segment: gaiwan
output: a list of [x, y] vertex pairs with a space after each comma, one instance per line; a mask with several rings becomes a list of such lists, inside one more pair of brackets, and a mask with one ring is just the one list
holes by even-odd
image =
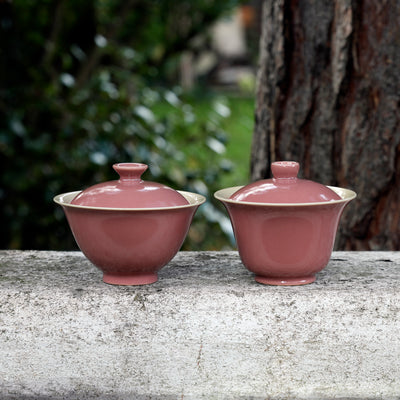
[[274, 285], [299, 285], [311, 283], [316, 279], [315, 274], [323, 269], [330, 259], [340, 218], [346, 205], [356, 197], [356, 193], [348, 189], [327, 186], [308, 180], [298, 178], [299, 163], [290, 161], [271, 163], [273, 178], [258, 181], [243, 187], [231, 187], [217, 191], [214, 196], [223, 203], [229, 214], [233, 227], [240, 257], [246, 268], [254, 273], [256, 282]]
[[176, 191], [169, 187], [161, 184], [142, 180], [141, 175], [147, 169], [147, 165], [138, 163], [122, 163], [112, 166], [119, 175], [121, 179], [95, 185], [83, 191], [77, 191], [61, 194], [55, 197], [53, 201], [62, 206], [75, 239], [79, 247], [88, 259], [103, 272], [103, 281], [110, 284], [129, 285], [138, 285], [154, 283], [158, 280], [157, 272], [173, 258], [181, 247], [186, 236], [193, 217], [199, 205], [205, 201], [204, 197], [195, 193]]

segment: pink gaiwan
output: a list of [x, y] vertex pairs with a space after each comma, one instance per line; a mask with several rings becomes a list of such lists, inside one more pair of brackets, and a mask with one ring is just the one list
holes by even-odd
[[57, 195], [53, 201], [62, 206], [77, 244], [88, 259], [103, 272], [103, 281], [110, 284], [129, 285], [138, 285], [154, 283], [158, 280], [157, 272], [174, 257], [182, 245], [190, 226], [193, 217], [197, 209], [206, 200], [203, 196], [193, 193], [175, 190], [162, 184], [142, 180], [141, 175], [147, 169], [147, 165], [135, 163], [123, 163], [112, 166], [120, 176], [119, 180], [97, 184], [83, 191], [71, 192]]
[[218, 190], [214, 196], [224, 204], [229, 214], [233, 227], [240, 257], [247, 269], [254, 273], [256, 282], [274, 285], [302, 285], [315, 281], [315, 274], [323, 269], [329, 261], [332, 251], [339, 221], [345, 206], [356, 197], [356, 193], [350, 190], [336, 187], [328, 187], [312, 181], [296, 178], [300, 167], [297, 162], [284, 161], [271, 164], [273, 179], [261, 180], [243, 187], [234, 187]]

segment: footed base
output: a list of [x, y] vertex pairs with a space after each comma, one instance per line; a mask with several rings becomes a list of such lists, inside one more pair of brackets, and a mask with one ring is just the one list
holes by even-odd
[[255, 278], [256, 281], [263, 284], [273, 285], [288, 286], [303, 285], [308, 284], [314, 282], [316, 279], [315, 275], [303, 277], [295, 277], [291, 278], [285, 277], [279, 278], [271, 277], [267, 277], [256, 275]]
[[103, 274], [103, 281], [108, 284], [117, 285], [143, 285], [155, 283], [158, 279], [157, 273], [149, 274], [125, 275], [121, 275]]

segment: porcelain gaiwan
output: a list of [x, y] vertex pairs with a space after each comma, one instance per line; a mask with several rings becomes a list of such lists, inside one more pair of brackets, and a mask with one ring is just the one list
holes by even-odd
[[138, 285], [154, 283], [158, 280], [157, 272], [173, 258], [181, 247], [189, 229], [193, 217], [198, 207], [206, 200], [199, 194], [175, 190], [162, 184], [142, 180], [141, 176], [147, 168], [146, 164], [132, 163], [121, 163], [112, 166], [120, 176], [119, 180], [97, 184], [83, 191], [78, 191], [61, 194], [55, 197], [54, 201], [63, 207], [72, 232], [79, 247], [88, 259], [103, 272], [103, 281], [110, 284], [129, 285]]
[[240, 257], [246, 268], [255, 274], [255, 280], [263, 284], [280, 285], [302, 285], [315, 281], [315, 274], [323, 269], [328, 263], [331, 255], [340, 218], [346, 205], [356, 197], [356, 193], [348, 189], [327, 186], [308, 180], [298, 178], [299, 164], [291, 160], [271, 163], [273, 178], [258, 181], [243, 187], [233, 187], [220, 190], [215, 193], [215, 197], [223, 203], [227, 210], [232, 223]]

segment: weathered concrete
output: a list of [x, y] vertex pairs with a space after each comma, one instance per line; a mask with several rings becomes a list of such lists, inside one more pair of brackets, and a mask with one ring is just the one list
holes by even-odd
[[101, 275], [79, 252], [36, 252], [0, 251], [0, 399], [256, 399], [400, 399], [400, 252], [334, 253], [330, 263], [313, 284], [300, 287], [274, 287], [257, 284], [250, 273], [242, 266], [236, 252], [179, 253], [175, 259], [161, 271], [159, 283], [142, 287], [120, 287], [102, 284]]

